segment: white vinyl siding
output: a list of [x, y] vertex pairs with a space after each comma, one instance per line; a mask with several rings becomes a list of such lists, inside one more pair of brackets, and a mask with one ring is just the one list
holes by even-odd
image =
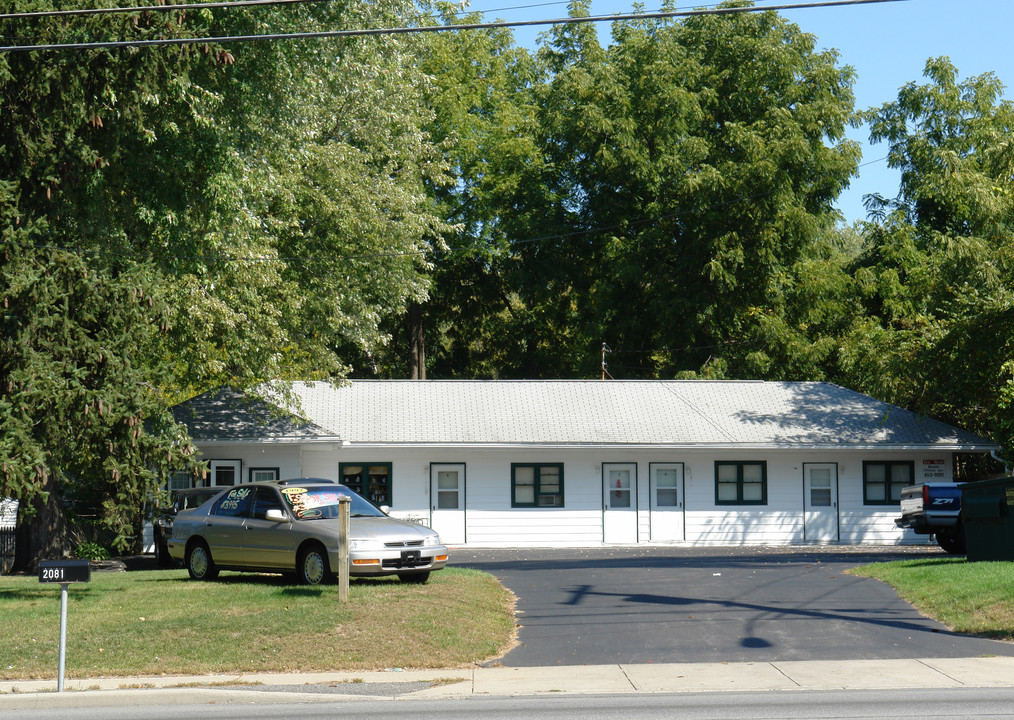
[[[773, 450], [736, 453], [696, 450], [565, 448], [547, 449], [375, 448], [348, 448], [320, 449], [254, 446], [213, 448], [216, 456], [242, 459], [244, 468], [278, 466], [280, 477], [337, 475], [339, 463], [370, 463], [381, 457], [390, 459], [393, 497], [397, 503], [391, 514], [426, 524], [432, 508], [431, 465], [468, 463], [468, 488], [464, 507], [467, 545], [478, 547], [595, 547], [604, 545], [603, 479], [616, 464], [631, 464], [636, 470], [637, 533], [637, 542], [674, 542], [652, 539], [650, 465], [678, 466], [682, 470], [681, 529], [677, 545], [780, 545], [804, 543], [803, 463], [837, 464], [840, 542], [844, 544], [927, 544], [929, 539], [895, 527], [897, 506], [864, 504], [863, 461], [912, 461], [920, 483], [923, 473], [936, 472], [942, 457], [946, 481], [952, 474], [950, 457], [913, 452]], [[512, 507], [512, 466], [562, 466], [565, 495], [565, 507]], [[766, 464], [767, 505], [720, 505], [716, 503], [716, 461], [743, 464]], [[925, 458], [935, 462], [923, 470]]]

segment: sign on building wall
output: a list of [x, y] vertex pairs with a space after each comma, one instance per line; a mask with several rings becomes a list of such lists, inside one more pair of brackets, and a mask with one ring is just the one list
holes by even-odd
[[946, 473], [945, 461], [941, 459], [935, 459], [933, 460], [923, 460], [923, 476], [924, 482], [938, 482], [947, 480]]

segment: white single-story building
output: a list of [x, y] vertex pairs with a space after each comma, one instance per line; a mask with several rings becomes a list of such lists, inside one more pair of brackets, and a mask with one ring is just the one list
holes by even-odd
[[[495, 547], [629, 545], [646, 543], [766, 545], [808, 543], [879, 544], [924, 543], [929, 539], [895, 527], [900, 489], [911, 483], [953, 480], [953, 453], [987, 453], [1000, 447], [984, 438], [830, 383], [741, 381], [354, 381], [338, 388], [323, 382], [294, 384], [305, 421], [279, 416], [262, 402], [252, 402], [229, 390], [206, 393], [173, 408], [176, 418], [186, 424], [202, 457], [210, 464], [210, 484], [227, 485], [271, 478], [321, 477], [342, 481], [402, 518], [415, 519], [436, 529], [446, 544]], [[188, 485], [192, 480], [180, 475], [170, 486]]]

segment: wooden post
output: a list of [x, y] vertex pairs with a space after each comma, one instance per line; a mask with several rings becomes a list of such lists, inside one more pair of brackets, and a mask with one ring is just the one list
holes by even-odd
[[347, 496], [339, 496], [339, 551], [338, 568], [339, 602], [347, 602], [349, 595], [349, 578], [350, 574], [349, 561], [350, 508], [351, 498]]

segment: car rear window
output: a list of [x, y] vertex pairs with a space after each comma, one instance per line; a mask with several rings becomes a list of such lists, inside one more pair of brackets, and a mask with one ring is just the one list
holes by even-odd
[[188, 509], [197, 507], [216, 495], [221, 490], [220, 488], [213, 491], [185, 496], [183, 500], [183, 509]]
[[252, 488], [239, 486], [232, 489], [227, 492], [217, 501], [211, 512], [214, 515], [232, 517], [241, 517], [246, 516], [252, 493]]

